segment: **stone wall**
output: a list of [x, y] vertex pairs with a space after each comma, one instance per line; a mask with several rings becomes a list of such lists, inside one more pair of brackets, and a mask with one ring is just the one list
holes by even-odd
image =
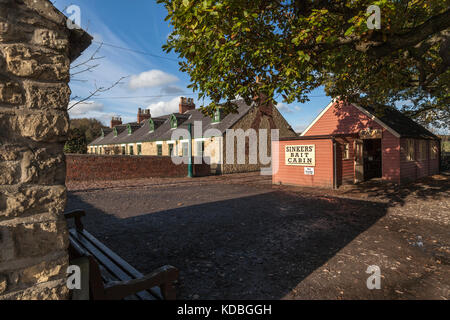
[[69, 79], [70, 58], [79, 55], [70, 50], [73, 33], [67, 29], [64, 16], [45, 0], [0, 0], [0, 249], [0, 299], [65, 299], [69, 293], [65, 284], [68, 261], [67, 248], [68, 244], [67, 227], [62, 215], [66, 204], [64, 144], [69, 126], [67, 107], [70, 98]]
[[[235, 143], [234, 150], [234, 155], [235, 163], [227, 163], [226, 158], [226, 148], [227, 138], [225, 133], [223, 140], [223, 156], [222, 173], [227, 174], [232, 173], [245, 172], [258, 171], [262, 168], [267, 167], [270, 165], [259, 163], [259, 150], [260, 146], [258, 141], [258, 161], [255, 165], [250, 163], [248, 154], [245, 155], [245, 164], [237, 164], [237, 142], [235, 138], [234, 143]], [[273, 120], [274, 128], [279, 130], [279, 138], [296, 137], [297, 135], [275, 106], [271, 106], [272, 120]], [[253, 127], [253, 126], [258, 115], [258, 108], [252, 108], [246, 115], [233, 125], [232, 129], [236, 130], [241, 128], [244, 132]], [[268, 115], [262, 115], [257, 129], [266, 129], [268, 134], [267, 137], [267, 154], [271, 156], [271, 127]], [[249, 149], [248, 144], [250, 143], [246, 139], [246, 150]], [[259, 142], [259, 133], [257, 138]]]
[[[66, 154], [67, 171], [67, 181], [109, 180], [117, 180], [158, 177], [183, 177], [187, 176], [187, 164], [175, 165], [169, 156], [140, 156], [118, 155], [80, 155]], [[206, 164], [193, 164], [193, 171], [195, 176], [202, 176], [209, 175], [211, 171], [210, 166]]]

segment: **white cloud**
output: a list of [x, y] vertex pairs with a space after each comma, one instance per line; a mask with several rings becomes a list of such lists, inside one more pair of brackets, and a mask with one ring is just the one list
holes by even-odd
[[128, 86], [132, 89], [144, 88], [148, 88], [160, 86], [176, 82], [178, 81], [178, 78], [175, 76], [162, 71], [155, 69], [140, 73], [139, 75], [132, 75]]
[[150, 109], [150, 110], [152, 117], [156, 117], [169, 114], [174, 113], [179, 111], [179, 105], [180, 97], [176, 97], [168, 101], [160, 101], [156, 103], [151, 104], [146, 108]]
[[[102, 103], [97, 102], [93, 101], [86, 101], [79, 103], [75, 100], [71, 100], [69, 103], [69, 108], [71, 108], [69, 111], [69, 115], [72, 116], [83, 116], [88, 113], [91, 112], [95, 111], [96, 112], [102, 112], [104, 107]], [[75, 106], [73, 105], [76, 104]]]
[[290, 106], [284, 103], [281, 102], [277, 104], [278, 111], [279, 110], [281, 112], [291, 113], [295, 111], [299, 111], [302, 109], [298, 106]]

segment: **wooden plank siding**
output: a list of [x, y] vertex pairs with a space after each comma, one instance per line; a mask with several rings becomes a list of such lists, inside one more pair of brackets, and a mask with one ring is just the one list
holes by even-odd
[[[303, 136], [346, 134], [356, 134], [369, 127], [382, 130], [382, 178], [396, 183], [400, 183], [400, 139], [396, 137], [382, 126], [352, 105], [339, 102], [335, 102], [312, 126]], [[342, 173], [338, 172], [338, 184], [350, 182], [350, 174], [349, 170], [353, 170], [352, 180], [354, 176], [354, 143], [351, 143], [351, 149], [352, 161], [343, 161], [342, 166]], [[341, 176], [341, 181], [339, 181], [339, 176]]]
[[[354, 143], [355, 139], [352, 137], [343, 137], [341, 138], [336, 138], [337, 147], [336, 151], [337, 181], [337, 185], [339, 186], [343, 184], [350, 184], [354, 183], [355, 165], [354, 156], [355, 158], [354, 151]], [[344, 146], [348, 143], [349, 145], [349, 155], [348, 159], [344, 159]]]
[[[274, 142], [271, 144], [274, 151], [276, 147], [279, 151], [279, 156], [274, 158], [274, 171], [272, 177], [272, 183], [277, 184], [281, 183], [283, 184], [333, 188], [333, 143], [331, 138], [329, 139], [294, 140]], [[314, 175], [304, 175], [304, 166], [292, 165], [285, 165], [285, 145], [315, 145], [315, 158]]]
[[407, 140], [406, 138], [402, 138], [400, 143], [401, 147], [400, 158], [401, 182], [404, 183], [412, 181], [426, 176], [433, 175], [439, 173], [439, 156], [436, 157], [436, 159], [431, 159], [430, 148], [430, 144], [432, 140], [426, 140], [426, 159], [422, 160], [418, 160], [419, 148], [419, 143], [420, 139], [412, 139], [414, 142], [414, 148], [415, 160], [407, 160], [406, 150]]

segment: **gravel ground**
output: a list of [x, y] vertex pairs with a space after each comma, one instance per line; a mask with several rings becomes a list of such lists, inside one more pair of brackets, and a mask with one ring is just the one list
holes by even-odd
[[[180, 280], [176, 286], [179, 299], [449, 299], [450, 279], [450, 196], [450, 176], [444, 173], [400, 188], [375, 181], [358, 186], [343, 187], [336, 191], [329, 190], [271, 185], [270, 178], [251, 173], [188, 179], [147, 179], [123, 181], [68, 183], [68, 210], [79, 208], [86, 209], [85, 227], [94, 235], [144, 274], [164, 264], [170, 264], [180, 269]], [[381, 270], [381, 290], [369, 290], [366, 285], [368, 265], [378, 265]]]

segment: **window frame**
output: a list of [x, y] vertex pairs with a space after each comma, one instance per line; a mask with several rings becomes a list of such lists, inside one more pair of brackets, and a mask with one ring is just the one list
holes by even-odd
[[415, 146], [415, 140], [413, 139], [406, 139], [406, 161], [415, 161], [416, 157]]
[[342, 153], [342, 159], [345, 160], [349, 160], [350, 158], [350, 143], [343, 143], [342, 146], [343, 146]]
[[437, 141], [433, 140], [434, 141], [430, 141], [430, 160], [434, 160], [438, 159], [439, 149], [439, 145]]
[[157, 147], [157, 156], [161, 156], [163, 155], [163, 151], [162, 144], [158, 144], [156, 145]]
[[137, 155], [142, 155], [142, 144], [138, 144], [136, 145], [137, 147]]

